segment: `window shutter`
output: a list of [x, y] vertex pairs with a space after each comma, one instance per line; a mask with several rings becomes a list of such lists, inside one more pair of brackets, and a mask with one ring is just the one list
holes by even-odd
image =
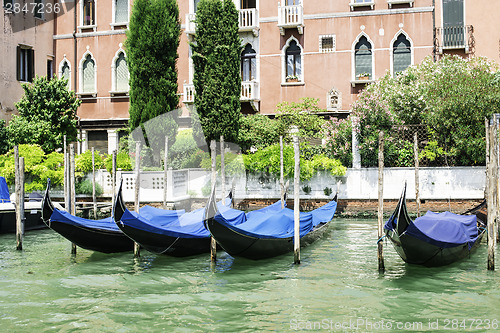
[[128, 0], [114, 0], [115, 2], [115, 23], [129, 22], [128, 21]]
[[19, 81], [21, 81], [22, 78], [21, 73], [21, 47], [19, 46], [17, 46], [16, 51], [16, 65], [17, 71], [16, 69], [17, 79]]
[[34, 51], [33, 49], [29, 49], [27, 50], [28, 58], [28, 69], [27, 67], [28, 75], [28, 80], [26, 81], [32, 82], [34, 77], [35, 77], [34, 55]]
[[124, 53], [120, 53], [119, 57], [116, 62], [116, 90], [121, 92], [124, 91], [128, 91], [129, 89], [128, 78], [129, 80], [129, 74], [128, 67]]

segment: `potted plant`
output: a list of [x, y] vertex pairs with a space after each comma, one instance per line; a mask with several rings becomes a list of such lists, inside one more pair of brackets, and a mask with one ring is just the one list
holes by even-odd
[[287, 75], [286, 78], [286, 82], [299, 82], [299, 77], [296, 75]]
[[371, 75], [371, 74], [367, 72], [364, 72], [359, 74], [356, 76], [357, 81], [358, 80], [369, 80]]

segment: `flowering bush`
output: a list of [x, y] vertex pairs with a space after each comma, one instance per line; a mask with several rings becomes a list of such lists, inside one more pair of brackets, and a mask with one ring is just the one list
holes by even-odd
[[[484, 118], [500, 111], [500, 76], [497, 65], [484, 58], [463, 59], [456, 56], [445, 56], [436, 63], [429, 57], [417, 66], [412, 66], [394, 78], [388, 73], [378, 81], [368, 86], [359, 96], [357, 101], [352, 106], [351, 119], [357, 119], [358, 123], [354, 126], [358, 141], [363, 166], [377, 166], [378, 157], [378, 132], [384, 130], [385, 136], [384, 159], [387, 166], [413, 166], [412, 138], [399, 139], [397, 129], [404, 129], [409, 125], [422, 125], [427, 129], [428, 141], [434, 143], [423, 151], [425, 157], [432, 157], [433, 164], [458, 165], [477, 165], [484, 164], [485, 137], [484, 130]], [[331, 156], [340, 157], [345, 165], [350, 165], [344, 161], [351, 159], [349, 131], [352, 127], [352, 120], [344, 121], [333, 119], [325, 126], [324, 134]]]

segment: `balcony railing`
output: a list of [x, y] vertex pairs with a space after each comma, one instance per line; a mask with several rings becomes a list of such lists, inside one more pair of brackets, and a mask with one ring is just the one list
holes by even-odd
[[255, 36], [259, 35], [258, 34], [259, 26], [259, 20], [258, 13], [257, 9], [253, 8], [249, 9], [240, 9], [239, 12], [239, 31], [241, 32], [252, 31]]
[[258, 82], [254, 81], [242, 81], [241, 86], [241, 95], [240, 100], [243, 101], [252, 101], [259, 100]]
[[[259, 88], [258, 82], [254, 81], [242, 81], [241, 86], [241, 92], [240, 101], [252, 101], [259, 100], [259, 93], [258, 86]], [[194, 103], [195, 91], [194, 84], [183, 84], [183, 103], [188, 104]]]
[[183, 87], [183, 103], [187, 104], [194, 103], [195, 89], [194, 84], [184, 84]]
[[186, 34], [195, 34], [196, 27], [195, 20], [196, 14], [192, 13], [193, 14], [186, 14], [186, 26], [185, 30]]
[[300, 35], [303, 33], [304, 22], [303, 13], [303, 5], [294, 5], [292, 6], [279, 6], [278, 19], [278, 26], [280, 30], [281, 35], [285, 35], [285, 29], [290, 28], [297, 28]]
[[444, 27], [436, 28], [436, 37], [435, 44], [437, 49], [439, 53], [443, 53], [443, 50], [456, 49], [464, 49], [466, 53], [470, 53], [474, 45], [473, 27], [470, 25], [462, 26], [448, 26]]

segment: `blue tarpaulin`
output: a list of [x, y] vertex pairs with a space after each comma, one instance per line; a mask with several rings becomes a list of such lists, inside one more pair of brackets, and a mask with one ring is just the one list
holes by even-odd
[[[237, 232], [251, 237], [272, 239], [273, 238], [284, 238], [293, 237], [294, 229], [294, 210], [287, 208], [281, 209], [280, 202], [274, 204], [259, 211], [248, 212], [246, 221], [242, 223], [236, 224], [235, 221], [227, 218], [226, 214], [222, 213], [215, 216], [216, 221]], [[335, 213], [337, 204], [334, 200], [324, 206], [310, 212], [304, 212], [300, 213], [300, 238], [309, 233], [315, 226], [321, 223], [325, 223], [331, 221]]]
[[[404, 234], [411, 236], [442, 248], [446, 248], [455, 247], [467, 243], [471, 247], [478, 238], [477, 217], [474, 215], [458, 215], [450, 212], [436, 213], [428, 211], [425, 215], [414, 220], [408, 227]], [[396, 230], [396, 220], [390, 219], [384, 227], [388, 230]]]
[[54, 222], [54, 221], [71, 225], [93, 229], [113, 231], [117, 231], [120, 232], [120, 230], [111, 217], [99, 220], [93, 220], [77, 217], [72, 215], [67, 212], [56, 209], [55, 208], [50, 218], [50, 221]]
[[[208, 231], [204, 226], [205, 208], [201, 208], [191, 212], [187, 213], [183, 211], [171, 211], [145, 206], [139, 210], [139, 214], [126, 210], [121, 219], [121, 223], [130, 227], [161, 235], [184, 238], [208, 238], [210, 235]], [[240, 221], [244, 216], [244, 212], [227, 207], [222, 205], [222, 203], [218, 203], [218, 209], [235, 221]]]
[[0, 177], [0, 202], [10, 202], [10, 196], [8, 187], [6, 181], [4, 177]]

